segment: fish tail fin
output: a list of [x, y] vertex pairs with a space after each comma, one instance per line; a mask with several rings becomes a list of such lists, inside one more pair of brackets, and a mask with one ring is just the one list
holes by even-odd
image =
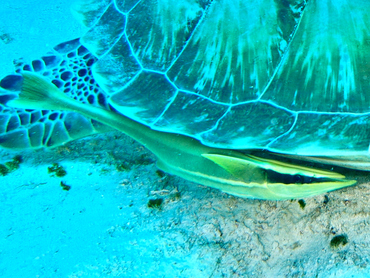
[[17, 99], [12, 100], [7, 103], [7, 106], [19, 108], [30, 109], [58, 110], [73, 110], [69, 104], [72, 100], [62, 92], [54, 85], [39, 75], [29, 72], [23, 72], [22, 75], [23, 79], [22, 82], [21, 91]]

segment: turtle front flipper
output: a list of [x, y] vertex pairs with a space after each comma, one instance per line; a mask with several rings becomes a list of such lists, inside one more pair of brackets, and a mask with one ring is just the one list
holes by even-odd
[[91, 73], [91, 67], [97, 59], [76, 39], [59, 44], [44, 56], [32, 61], [28, 63], [22, 60], [15, 61], [15, 74], [7, 76], [0, 80], [0, 125], [0, 147], [11, 149], [36, 149], [46, 147], [55, 147], [77, 139], [97, 133], [106, 132], [111, 130], [110, 128], [74, 112], [53, 110], [49, 110], [43, 106], [36, 109], [13, 108], [8, 105], [10, 101], [17, 98], [21, 89], [22, 78], [19, 74], [23, 72], [34, 72], [45, 78], [51, 82], [67, 95], [82, 102], [91, 104], [109, 109], [106, 99], [105, 93], [95, 82]]

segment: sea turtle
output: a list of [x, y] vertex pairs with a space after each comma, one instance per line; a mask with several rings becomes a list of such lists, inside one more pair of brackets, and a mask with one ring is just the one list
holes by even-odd
[[112, 128], [124, 132], [144, 145], [158, 157], [158, 168], [192, 181], [243, 197], [277, 200], [306, 197], [354, 184], [354, 180], [346, 180], [343, 175], [281, 160], [282, 156], [365, 170], [369, 169], [370, 107], [370, 1], [365, 0], [96, 0], [84, 0], [75, 5], [74, 11], [78, 19], [90, 29], [79, 39], [60, 44], [49, 54], [28, 64], [20, 62], [16, 65], [19, 75], [10, 75], [2, 79], [0, 145], [8, 148], [35, 148], [55, 146], [97, 132], [102, 132]]

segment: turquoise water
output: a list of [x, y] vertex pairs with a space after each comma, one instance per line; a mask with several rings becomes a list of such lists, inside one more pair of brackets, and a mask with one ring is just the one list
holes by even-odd
[[[368, 234], [370, 209], [369, 204], [368, 173], [355, 173], [359, 185], [302, 200], [270, 201], [242, 199], [160, 172], [155, 165], [155, 157], [134, 141], [114, 130], [68, 143], [54, 149], [29, 151], [14, 151], [4, 148], [0, 152], [0, 165], [12, 161], [17, 155], [21, 157], [19, 167], [0, 177], [0, 277], [370, 277], [369, 262], [370, 241]], [[56, 45], [79, 37], [87, 30], [76, 22], [70, 12], [71, 1], [37, 1], [3, 0], [0, 10], [0, 79], [14, 71], [13, 59], [24, 58], [22, 66], [44, 55]], [[67, 174], [60, 177], [48, 170], [57, 162]], [[72, 117], [72, 121], [84, 126], [91, 124]], [[51, 112], [45, 112], [46, 117], [58, 117]], [[346, 239], [335, 244], [337, 238]], [[9, 141], [13, 144], [22, 144], [17, 141]], [[0, 90], [0, 97], [6, 95]]]

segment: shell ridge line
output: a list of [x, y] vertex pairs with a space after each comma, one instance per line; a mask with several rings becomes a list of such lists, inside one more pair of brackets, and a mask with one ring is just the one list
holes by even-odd
[[258, 96], [257, 100], [260, 100], [268, 89], [273, 81], [277, 73], [285, 60], [286, 54], [289, 50], [292, 43], [296, 35], [303, 18], [305, 15], [305, 11], [307, 7], [311, 1], [305, 1], [306, 5], [302, 12], [301, 16], [297, 24], [295, 29], [293, 30], [293, 34], [291, 39], [288, 44], [285, 50], [282, 55], [282, 58], [279, 63], [270, 79], [266, 85], [262, 93]]
[[280, 135], [274, 139], [269, 143], [268, 143], [264, 149], [269, 150], [271, 145], [272, 145], [278, 141], [279, 140], [286, 135], [287, 135], [293, 130], [296, 125], [298, 121], [298, 117], [299, 113], [292, 112], [293, 115], [291, 116], [294, 116], [294, 120], [290, 128], [285, 132]]
[[204, 141], [203, 136], [207, 134], [205, 133], [210, 133], [218, 128], [219, 125], [222, 119], [226, 117], [226, 115], [230, 112], [231, 108], [231, 106], [229, 106], [227, 110], [225, 112], [216, 122], [213, 128], [210, 129], [202, 132], [198, 134], [198, 137], [201, 143], [205, 145], [206, 145]]
[[194, 28], [186, 43], [185, 44], [182, 49], [174, 60], [169, 66], [165, 73], [167, 78], [167, 74], [168, 72], [177, 61], [187, 47], [195, 33], [198, 28], [204, 20], [210, 7], [216, 1], [212, 1], [206, 8], [204, 11], [202, 16]]

